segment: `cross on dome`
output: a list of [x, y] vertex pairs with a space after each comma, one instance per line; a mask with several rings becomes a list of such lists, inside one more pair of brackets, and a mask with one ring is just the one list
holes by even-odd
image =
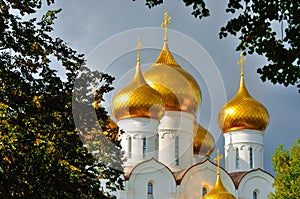
[[162, 28], [163, 26], [164, 30], [164, 41], [167, 41], [167, 27], [168, 23], [172, 20], [171, 19], [168, 15], [168, 11], [166, 9], [164, 12], [164, 20], [161, 25]]
[[138, 44], [136, 48], [137, 52], [137, 61], [139, 65], [140, 63], [140, 54], [141, 44], [140, 37], [138, 37]]
[[220, 155], [220, 151], [218, 148], [217, 153], [217, 157], [214, 158], [214, 160], [217, 164], [218, 168], [217, 169], [217, 175], [221, 174], [220, 173], [220, 162], [223, 157], [224, 156]]
[[240, 55], [240, 59], [237, 63], [240, 67], [240, 72], [243, 77], [244, 74], [244, 64], [246, 60], [246, 58], [247, 57], [243, 56], [243, 52], [241, 52]]

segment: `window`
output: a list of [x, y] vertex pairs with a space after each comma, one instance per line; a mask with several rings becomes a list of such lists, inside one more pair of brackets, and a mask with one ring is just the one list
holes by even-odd
[[148, 195], [147, 193], [148, 199], [153, 199], [154, 198], [153, 195], [153, 184], [154, 183], [150, 182], [148, 184]]
[[146, 138], [142, 138], [142, 144], [143, 148], [142, 149], [143, 159], [146, 159]]
[[159, 136], [157, 133], [155, 140], [155, 148], [157, 152], [159, 149]]
[[204, 187], [202, 189], [202, 197], [206, 195], [207, 193], [207, 189], [208, 188]]
[[258, 193], [259, 192], [255, 191], [253, 193], [253, 199], [258, 199]]
[[175, 138], [175, 165], [178, 166], [179, 164], [179, 139], [177, 135]]
[[239, 150], [240, 149], [236, 148], [236, 169], [239, 169], [240, 167], [240, 163]]
[[128, 158], [131, 158], [132, 156], [132, 138], [130, 137], [128, 137]]
[[253, 150], [251, 147], [249, 150], [249, 159], [250, 169], [254, 168], [253, 167]]

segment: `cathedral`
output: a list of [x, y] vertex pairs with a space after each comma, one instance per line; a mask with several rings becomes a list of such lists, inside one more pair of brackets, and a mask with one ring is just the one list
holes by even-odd
[[125, 189], [117, 192], [117, 198], [122, 199], [236, 199], [265, 199], [273, 189], [272, 185], [274, 180], [273, 176], [264, 170], [263, 164], [264, 132], [269, 122], [269, 115], [265, 107], [251, 96], [246, 87], [244, 80], [243, 64], [245, 60], [241, 53], [240, 63], [240, 84], [236, 95], [221, 108], [217, 122], [225, 139], [224, 154], [225, 168], [220, 167], [220, 161], [223, 157], [218, 150], [216, 157], [209, 158], [215, 149], [215, 140], [211, 133], [200, 125], [197, 121], [196, 115], [201, 103], [201, 89], [194, 77], [177, 63], [168, 47], [167, 26], [170, 20], [166, 11], [162, 25], [164, 29], [164, 41], [162, 49], [158, 57], [148, 71], [142, 74], [140, 66], [140, 41], [137, 50], [137, 62], [135, 75], [129, 84], [117, 92], [112, 99], [112, 114], [118, 126], [124, 133], [120, 135], [122, 147], [125, 153], [124, 171]]

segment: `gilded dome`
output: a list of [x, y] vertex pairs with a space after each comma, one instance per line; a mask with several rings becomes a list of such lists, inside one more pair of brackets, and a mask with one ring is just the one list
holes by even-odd
[[199, 154], [205, 156], [210, 156], [214, 150], [215, 144], [214, 138], [213, 137], [209, 131], [196, 122], [194, 124], [194, 133], [193, 150], [194, 154]]
[[212, 189], [202, 198], [205, 199], [236, 199], [236, 197], [227, 191], [224, 186], [221, 180], [221, 178], [219, 174], [218, 173], [216, 182]]
[[201, 91], [199, 86], [197, 82], [190, 74], [180, 67], [173, 57], [168, 47], [167, 41], [165, 40], [163, 48], [160, 54], [155, 62], [148, 71], [147, 70], [144, 74], [145, 79], [149, 85], [161, 94], [165, 100], [166, 106], [166, 110], [175, 111], [182, 111], [190, 113], [195, 115], [201, 103]]
[[146, 82], [141, 72], [139, 60], [139, 58], [137, 63], [135, 76], [128, 86], [119, 91], [114, 97], [112, 101], [112, 113], [114, 117], [117, 121], [122, 119], [129, 118], [143, 117], [148, 118], [159, 120], [161, 119], [164, 113], [165, 102], [161, 94], [149, 86]]
[[234, 195], [227, 191], [223, 184], [221, 180], [220, 173], [220, 162], [223, 157], [224, 156], [220, 155], [220, 151], [218, 148], [217, 153], [217, 157], [214, 158], [214, 159], [217, 163], [217, 177], [215, 185], [212, 188], [203, 198], [204, 199], [236, 199]]
[[269, 115], [266, 109], [261, 103], [257, 101], [250, 95], [245, 86], [244, 79], [244, 75], [241, 71], [240, 87], [236, 95], [228, 102], [223, 106], [219, 113], [218, 120], [218, 124], [220, 129], [225, 133], [233, 130], [246, 129], [251, 129], [260, 131], [264, 131], [268, 125], [269, 121]]
[[[111, 136], [111, 139], [117, 141], [118, 139], [118, 132], [116, 131], [118, 127], [116, 123], [110, 118], [112, 117], [109, 117], [109, 124], [106, 125], [106, 131], [103, 132], [104, 135], [108, 135]], [[111, 134], [112, 131], [115, 131], [116, 133]]]

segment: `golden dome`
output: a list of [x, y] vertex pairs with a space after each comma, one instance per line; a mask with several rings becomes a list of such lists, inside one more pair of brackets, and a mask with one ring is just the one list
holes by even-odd
[[215, 184], [212, 188], [203, 198], [204, 199], [236, 199], [236, 197], [227, 191], [223, 184], [221, 180], [220, 173], [220, 162], [223, 157], [224, 156], [220, 155], [220, 150], [217, 150], [217, 157], [214, 158], [214, 159], [217, 163], [217, 179]]
[[214, 138], [213, 137], [209, 131], [196, 122], [194, 122], [194, 133], [193, 150], [194, 154], [199, 154], [205, 156], [210, 156], [214, 150], [215, 144]]
[[128, 86], [119, 91], [114, 97], [112, 103], [112, 113], [115, 119], [119, 120], [127, 118], [144, 117], [159, 120], [161, 119], [164, 113], [165, 102], [162, 96], [155, 90], [148, 85], [145, 80], [141, 72], [140, 65], [139, 56], [137, 64], [135, 76]]
[[241, 71], [240, 86], [238, 91], [236, 95], [228, 102], [223, 106], [219, 113], [218, 119], [218, 123], [219, 127], [224, 133], [235, 130], [244, 129], [251, 129], [260, 131], [264, 131], [268, 125], [269, 121], [269, 115], [266, 109], [261, 103], [257, 101], [250, 95], [245, 86], [244, 79], [244, 75], [242, 65], [241, 67]]
[[190, 113], [195, 115], [201, 103], [201, 91], [199, 86], [196, 80], [187, 72], [180, 67], [173, 57], [168, 47], [167, 41], [165, 39], [163, 48], [155, 63], [151, 67], [149, 70], [144, 73], [144, 77], [148, 84], [162, 95], [165, 100], [166, 106], [166, 110], [175, 111], [182, 111]]
[[[112, 117], [109, 117], [109, 124], [106, 125], [106, 131], [103, 132], [104, 135], [109, 135], [112, 137], [110, 138], [115, 141], [119, 140], [118, 139], [118, 133], [117, 129], [118, 127], [116, 123], [110, 118]], [[111, 134], [112, 131], [114, 131], [117, 133], [113, 133], [112, 135], [109, 134]]]
[[219, 175], [218, 173], [216, 182], [212, 189], [202, 198], [205, 199], [236, 199], [236, 197], [227, 191], [224, 186], [221, 180], [220, 173]]

